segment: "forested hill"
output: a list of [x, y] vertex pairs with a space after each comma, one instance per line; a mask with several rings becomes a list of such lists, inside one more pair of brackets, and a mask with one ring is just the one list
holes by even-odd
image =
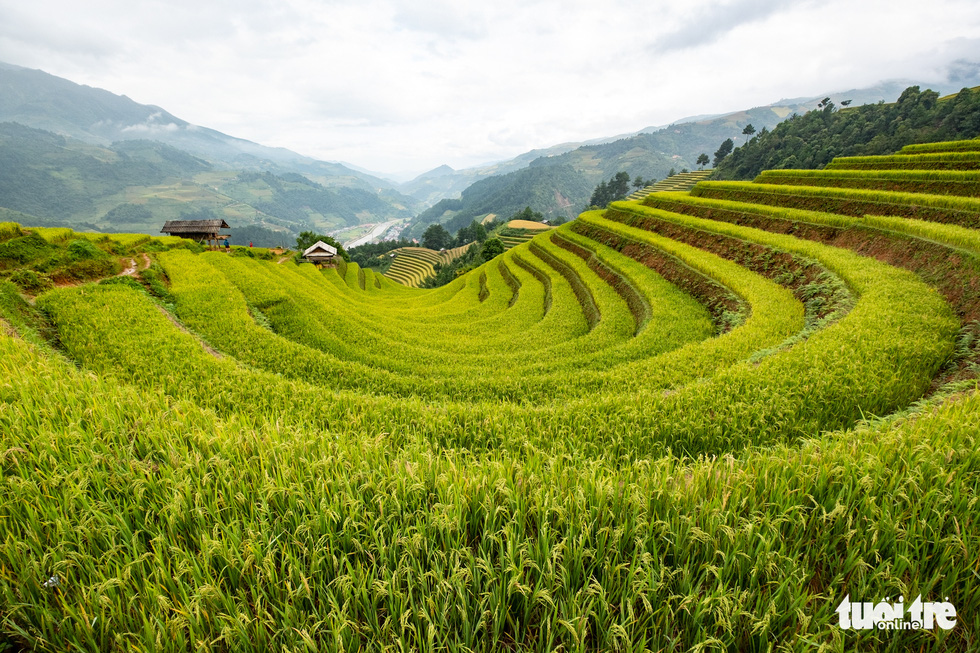
[[460, 199], [444, 199], [415, 218], [406, 234], [407, 237], [420, 237], [427, 227], [441, 222], [452, 234], [469, 224], [474, 219], [481, 218], [491, 213], [501, 216], [509, 216], [528, 206], [547, 208], [542, 212], [550, 218], [573, 219], [582, 208], [590, 190], [591, 179], [569, 165], [534, 167], [502, 175], [493, 176], [474, 183], [464, 191]]
[[770, 131], [764, 129], [746, 144], [737, 148], [718, 165], [714, 179], [750, 180], [766, 169], [820, 169], [835, 157], [891, 154], [908, 144], [974, 138], [980, 135], [980, 89], [964, 89], [957, 94], [941, 98], [938, 93], [913, 86], [906, 89], [895, 103], [881, 103], [840, 109], [832, 102], [826, 102], [822, 108], [791, 117]]

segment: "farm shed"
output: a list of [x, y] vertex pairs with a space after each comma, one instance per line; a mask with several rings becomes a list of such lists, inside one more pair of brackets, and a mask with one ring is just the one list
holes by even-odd
[[221, 229], [230, 229], [229, 225], [222, 219], [209, 219], [205, 220], [177, 220], [167, 221], [160, 232], [193, 240], [201, 243], [205, 243], [212, 247], [218, 247], [218, 241], [228, 237], [219, 233]]
[[333, 262], [338, 250], [334, 247], [321, 241], [317, 241], [316, 243], [304, 251], [303, 257], [314, 263], [320, 264]]

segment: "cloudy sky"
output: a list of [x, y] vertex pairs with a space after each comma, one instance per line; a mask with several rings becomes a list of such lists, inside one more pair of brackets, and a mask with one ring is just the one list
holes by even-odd
[[980, 70], [980, 3], [975, 0], [717, 0], [587, 0], [145, 0], [0, 0], [0, 61], [37, 69], [162, 107], [185, 120], [267, 145], [282, 146], [320, 159], [345, 161], [384, 173], [421, 172], [444, 163], [458, 168], [504, 159], [535, 148], [634, 131], [697, 114], [722, 113], [771, 103], [775, 100], [867, 86], [886, 79], [944, 80]]

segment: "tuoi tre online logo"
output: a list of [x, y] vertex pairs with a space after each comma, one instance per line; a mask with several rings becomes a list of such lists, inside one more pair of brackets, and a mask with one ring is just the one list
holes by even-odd
[[944, 602], [921, 602], [921, 594], [906, 608], [903, 597], [899, 597], [898, 603], [890, 603], [888, 598], [876, 604], [869, 602], [852, 602], [847, 594], [835, 610], [839, 616], [839, 626], [844, 629], [918, 630], [922, 629], [931, 630], [936, 626], [945, 630], [952, 629], [956, 624], [956, 611], [954, 606], [948, 602], [948, 596]]

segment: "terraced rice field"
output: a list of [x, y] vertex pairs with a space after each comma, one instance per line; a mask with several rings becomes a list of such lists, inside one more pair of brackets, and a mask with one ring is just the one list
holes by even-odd
[[[323, 269], [175, 249], [152, 254], [170, 279], [164, 300], [127, 284], [87, 285], [44, 292], [33, 305], [0, 281], [0, 650], [342, 650], [975, 651], [980, 643], [980, 447], [980, 322], [980, 197], [936, 192], [935, 179], [910, 168], [899, 189], [839, 186], [828, 172], [768, 173], [754, 183], [701, 182], [690, 192], [662, 192], [591, 213], [521, 244], [446, 286], [423, 292], [351, 264]], [[842, 628], [837, 610], [843, 601], [896, 603], [900, 598], [955, 605], [955, 626], [896, 630]], [[964, 167], [980, 160], [980, 147], [935, 145], [920, 155], [960, 152]], [[0, 227], [0, 256], [17, 233]]]
[[449, 263], [465, 253], [471, 245], [466, 245], [442, 251], [437, 251], [421, 247], [405, 247], [394, 250], [389, 254], [394, 254], [394, 259], [389, 269], [384, 274], [388, 279], [409, 287], [418, 287], [426, 277], [435, 275], [434, 265]]
[[502, 241], [506, 249], [510, 249], [529, 241], [537, 235], [544, 231], [551, 229], [551, 227], [542, 223], [522, 220], [511, 220], [500, 231], [497, 237]]
[[636, 201], [641, 200], [652, 193], [659, 192], [670, 192], [687, 191], [700, 181], [706, 180], [713, 172], [713, 170], [700, 170], [684, 173], [679, 173], [657, 182], [639, 189], [630, 195], [627, 199], [629, 201]]

